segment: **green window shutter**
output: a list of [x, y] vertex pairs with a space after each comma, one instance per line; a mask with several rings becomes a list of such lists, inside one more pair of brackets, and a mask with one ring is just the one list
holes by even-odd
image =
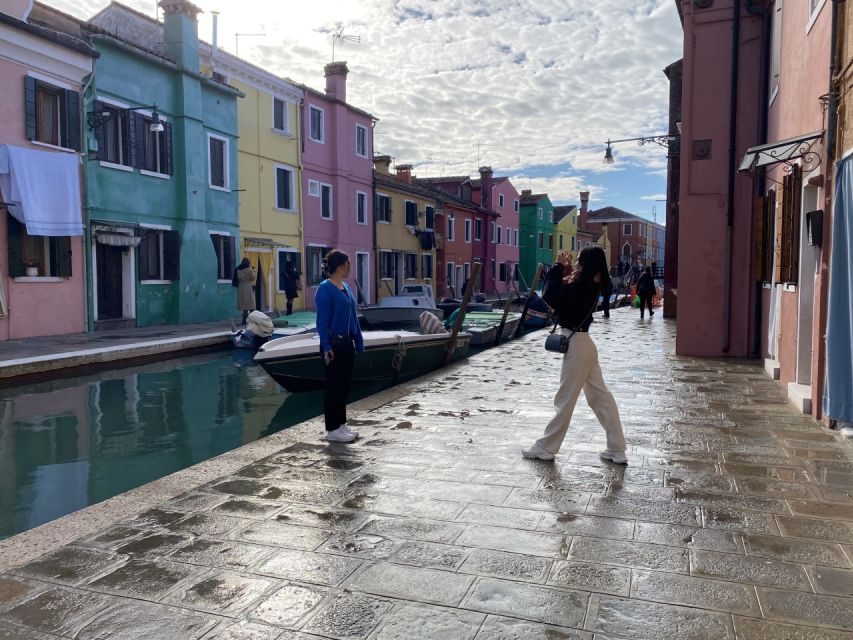
[[61, 146], [80, 152], [81, 145], [80, 124], [80, 97], [77, 92], [69, 90], [62, 90], [60, 105], [61, 123]]
[[71, 238], [67, 236], [64, 236], [55, 238], [55, 246], [56, 250], [54, 253], [58, 263], [56, 272], [58, 277], [69, 278], [72, 276], [72, 261]]
[[236, 267], [236, 263], [235, 259], [236, 253], [236, 240], [233, 236], [229, 236], [225, 245], [226, 258], [224, 262], [226, 272], [224, 277], [226, 278], [233, 272]]
[[163, 244], [164, 278], [167, 280], [180, 280], [180, 235], [178, 231], [174, 230], [169, 231], [162, 231], [163, 237]]
[[145, 125], [144, 116], [134, 112], [129, 112], [124, 115], [127, 129], [126, 146], [127, 153], [124, 158], [124, 163], [129, 166], [141, 169], [149, 169], [145, 164], [144, 141], [144, 133]]
[[163, 136], [165, 147], [165, 172], [169, 175], [173, 175], [173, 141], [172, 124], [164, 121], [164, 136]]
[[36, 87], [37, 83], [36, 79], [26, 75], [25, 80], [25, 118], [26, 138], [29, 140], [35, 140], [37, 136], [36, 101]]
[[8, 262], [8, 274], [11, 278], [25, 276], [25, 271], [22, 255], [22, 245], [23, 225], [14, 218], [11, 214], [7, 213]]
[[[102, 124], [94, 129], [94, 133], [97, 146], [96, 160], [106, 160], [107, 156], [106, 141], [106, 124]], [[101, 101], [95, 100], [92, 104], [91, 109], [96, 114], [102, 113], [104, 109], [104, 105]]]

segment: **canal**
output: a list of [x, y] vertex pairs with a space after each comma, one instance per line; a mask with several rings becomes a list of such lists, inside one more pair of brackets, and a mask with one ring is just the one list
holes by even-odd
[[[322, 392], [291, 394], [280, 388], [258, 365], [236, 361], [231, 352], [186, 357], [142, 366], [0, 390], [0, 539], [19, 533], [322, 414]], [[379, 391], [381, 387], [355, 388], [351, 401]]]

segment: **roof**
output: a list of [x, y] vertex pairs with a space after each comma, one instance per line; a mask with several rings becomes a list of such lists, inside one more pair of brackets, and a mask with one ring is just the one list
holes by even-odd
[[[504, 176], [499, 177], [493, 177], [493, 186], [508, 180], [508, 177]], [[481, 185], [481, 179], [472, 179], [471, 182], [473, 188], [479, 189]]]
[[460, 198], [441, 190], [423, 183], [432, 179], [427, 179], [413, 178], [413, 181], [420, 184], [426, 191], [432, 193], [436, 200], [442, 203], [449, 203], [455, 206], [496, 216], [500, 216], [496, 212], [490, 211], [485, 209], [473, 201], [468, 201]]
[[[0, 22], [12, 27], [50, 41], [96, 59], [100, 55], [96, 50], [80, 38], [56, 29], [45, 23], [40, 23], [32, 18], [29, 22], [20, 20], [0, 11]], [[62, 17], [70, 17], [45, 5], [40, 5], [39, 8]]]
[[531, 205], [536, 205], [543, 198], [547, 198], [548, 194], [540, 194], [522, 195], [520, 201], [520, 206]]
[[366, 111], [352, 105], [352, 104], [336, 99], [331, 98], [323, 91], [318, 90], [303, 84], [299, 84], [298, 86], [306, 92], [322, 98], [331, 102], [337, 103], [345, 106], [352, 111], [378, 122], [379, 118]]
[[380, 185], [388, 188], [410, 193], [423, 198], [433, 200], [437, 200], [437, 195], [435, 190], [427, 188], [414, 182], [410, 183], [401, 180], [391, 175], [384, 174], [374, 171], [374, 178], [376, 185]]
[[470, 176], [440, 176], [442, 177], [428, 178], [419, 178], [419, 181], [426, 184], [441, 184], [462, 183], [466, 181], [471, 181]]
[[566, 217], [570, 215], [577, 210], [577, 205], [566, 205], [564, 206], [554, 206], [554, 222], [555, 224], [560, 222]]
[[632, 221], [634, 220], [658, 227], [662, 229], [666, 227], [647, 219], [641, 216], [627, 212], [616, 207], [609, 206], [596, 210], [588, 212], [588, 222], [599, 224], [607, 222], [622, 221]]

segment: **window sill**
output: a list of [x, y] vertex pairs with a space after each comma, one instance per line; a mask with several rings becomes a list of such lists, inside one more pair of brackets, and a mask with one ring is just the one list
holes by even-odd
[[321, 220], [332, 222], [333, 221], [333, 217], [331, 216], [322, 216], [321, 214]]
[[106, 168], [114, 169], [127, 172], [133, 172], [133, 167], [126, 166], [121, 164], [104, 161], [99, 161], [99, 166]]
[[170, 280], [140, 280], [140, 284], [145, 285], [163, 285], [170, 284], [173, 282]]
[[365, 220], [365, 222], [361, 222], [357, 221], [357, 224], [363, 226], [368, 226], [368, 224]]
[[316, 143], [321, 144], [325, 144], [325, 143], [324, 139], [317, 139], [310, 136], [309, 135], [309, 140]]
[[291, 140], [295, 139], [295, 137], [290, 131], [277, 129], [273, 127], [271, 128], [271, 132], [276, 135], [287, 138]]
[[784, 285], [783, 291], [786, 292], [796, 292], [797, 290], [797, 284], [788, 283]]
[[298, 212], [294, 209], [288, 209], [284, 208], [274, 207], [273, 210], [277, 212], [288, 213], [296, 213]]
[[20, 283], [57, 283], [64, 282], [70, 278], [53, 277], [49, 276], [23, 276], [21, 277], [15, 277], [13, 282]]
[[368, 159], [368, 155], [367, 154], [361, 155], [363, 154], [355, 153], [356, 157], [363, 159]]
[[229, 279], [218, 279], [217, 282], [219, 284], [232, 284], [232, 281]]
[[380, 224], [391, 224], [390, 221], [381, 220], [377, 220], [377, 223]]
[[41, 147], [64, 152], [69, 153], [76, 154], [79, 152], [75, 150], [57, 145], [56, 145], [35, 140], [30, 140], [31, 144]]
[[146, 176], [157, 178], [165, 180], [170, 180], [171, 176], [168, 174], [159, 173], [141, 169], [139, 174]]
[[221, 192], [230, 193], [230, 189], [226, 187], [214, 186], [216, 185], [209, 184], [209, 188], [212, 190], [221, 191]]

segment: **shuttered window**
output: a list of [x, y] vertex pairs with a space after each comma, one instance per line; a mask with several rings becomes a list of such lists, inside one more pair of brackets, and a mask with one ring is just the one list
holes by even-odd
[[799, 166], [793, 165], [790, 174], [783, 179], [783, 204], [781, 208], [781, 254], [780, 277], [779, 282], [794, 283], [798, 282], [801, 224], [802, 173]]
[[277, 98], [273, 98], [273, 128], [278, 131], [283, 132], [288, 132], [287, 106], [286, 102]]
[[428, 279], [433, 277], [433, 256], [430, 254], [422, 254], [422, 274], [424, 279]]
[[209, 136], [209, 184], [212, 188], [228, 190], [228, 141], [224, 139], [212, 136]]
[[392, 214], [391, 209], [391, 201], [390, 196], [378, 194], [376, 198], [376, 214], [379, 221], [382, 222], [390, 223]]
[[232, 273], [236, 267], [235, 260], [235, 239], [229, 235], [214, 233], [209, 234], [214, 247], [217, 261], [217, 279], [231, 282]]
[[276, 166], [276, 208], [289, 211], [294, 209], [294, 173], [291, 169], [281, 166]]
[[435, 211], [434, 207], [430, 206], [425, 206], [425, 228], [431, 230], [435, 229]]
[[80, 96], [78, 92], [53, 86], [40, 80], [27, 76], [25, 80], [25, 131], [27, 139], [79, 151], [80, 147]]
[[135, 112], [128, 112], [96, 100], [92, 107], [93, 112], [106, 116], [102, 125], [95, 128], [94, 132], [97, 143], [96, 159], [102, 161], [135, 168], [163, 175], [173, 175], [173, 133], [172, 124], [161, 119], [160, 122], [163, 126], [163, 132], [150, 131], [153, 120], [151, 116]]
[[405, 253], [405, 277], [409, 279], [417, 279], [417, 254], [411, 253]]
[[418, 215], [417, 210], [417, 204], [418, 203], [406, 200], [405, 205], [405, 225], [413, 227], [418, 225], [417, 224]]
[[8, 276], [14, 278], [27, 276], [27, 268], [36, 268], [38, 277], [53, 277], [68, 278], [72, 276], [72, 260], [71, 241], [70, 237], [60, 236], [61, 237], [32, 236], [27, 233], [26, 227], [12, 216], [7, 214], [8, 266]]
[[141, 281], [155, 281], [180, 280], [180, 236], [178, 231], [171, 230], [141, 229], [141, 242], [138, 247], [138, 265], [139, 277]]

